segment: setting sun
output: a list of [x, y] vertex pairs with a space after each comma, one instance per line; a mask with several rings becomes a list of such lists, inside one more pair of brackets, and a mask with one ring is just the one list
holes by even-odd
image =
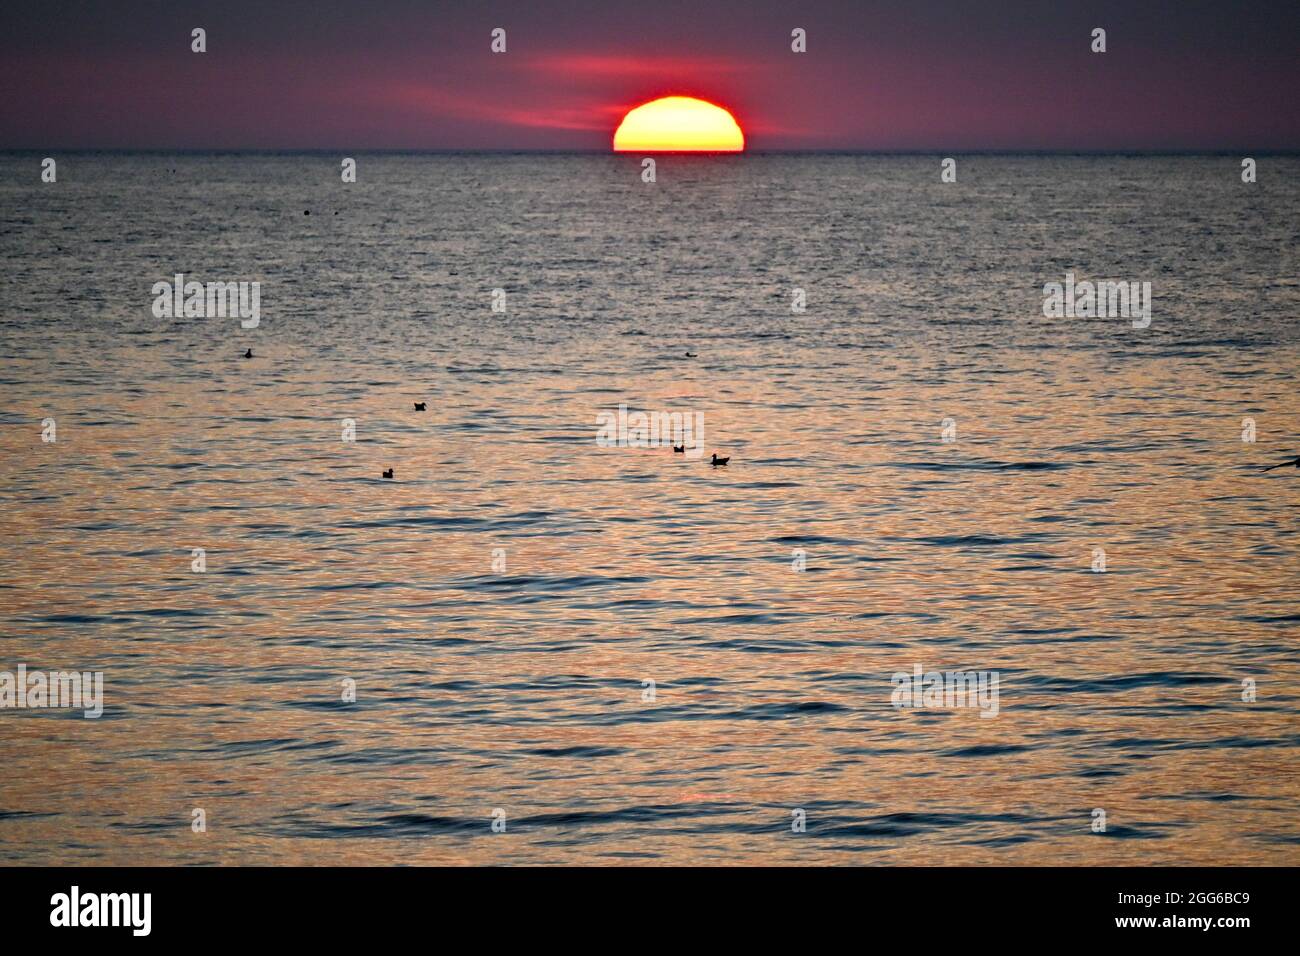
[[613, 145], [614, 151], [674, 151], [739, 152], [744, 150], [744, 135], [738, 123], [726, 109], [700, 99], [680, 96], [672, 96], [654, 100], [628, 111], [614, 135]]

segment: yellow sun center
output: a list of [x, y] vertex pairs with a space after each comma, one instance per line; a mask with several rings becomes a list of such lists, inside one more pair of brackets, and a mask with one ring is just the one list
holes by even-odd
[[626, 114], [614, 135], [613, 145], [614, 151], [680, 151], [739, 152], [744, 150], [744, 135], [736, 120], [726, 109], [696, 98], [671, 96], [654, 100], [633, 109]]

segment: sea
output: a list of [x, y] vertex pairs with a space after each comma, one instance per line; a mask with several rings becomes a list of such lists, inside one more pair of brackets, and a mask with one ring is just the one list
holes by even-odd
[[[54, 153], [8, 152], [0, 155], [0, 853], [6, 864], [613, 865], [1295, 865], [1300, 863], [1300, 468], [1300, 430], [1300, 156], [959, 154], [945, 182], [941, 154], [658, 155], [651, 178], [639, 155], [582, 154], [258, 153]], [[19, 693], [18, 669], [102, 676], [101, 715]], [[257, 309], [209, 308], [207, 283], [249, 283]], [[1076, 302], [1100, 283], [1120, 283], [1091, 307]]]

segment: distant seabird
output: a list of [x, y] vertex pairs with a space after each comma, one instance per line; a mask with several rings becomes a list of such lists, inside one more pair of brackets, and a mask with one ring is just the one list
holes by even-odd
[[414, 402], [414, 407], [416, 411], [426, 411], [426, 402]]
[[714, 452], [712, 455], [711, 465], [716, 466], [724, 466], [728, 464], [730, 457], [719, 458]]
[[246, 352], [243, 357], [247, 359], [253, 357], [252, 351], [250, 347]]
[[673, 446], [672, 449], [674, 453], [685, 453], [685, 446], [684, 444], [681, 446]]
[[394, 478], [394, 471], [391, 467], [383, 472], [382, 477], [386, 479], [390, 479]]

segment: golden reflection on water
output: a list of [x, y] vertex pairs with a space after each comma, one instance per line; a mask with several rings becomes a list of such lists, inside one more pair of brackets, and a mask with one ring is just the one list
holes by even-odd
[[[735, 456], [726, 472], [658, 450], [596, 449], [593, 401], [582, 380], [465, 385], [421, 419], [406, 413], [404, 389], [377, 389], [353, 406], [323, 407], [311, 394], [315, 371], [267, 348], [264, 368], [279, 377], [273, 410], [246, 393], [168, 389], [96, 408], [94, 427], [65, 412], [57, 445], [33, 444], [31, 427], [4, 429], [7, 608], [15, 664], [106, 670], [107, 714], [100, 721], [7, 713], [5, 810], [36, 814], [0, 824], [20, 862], [421, 863], [573, 862], [1154, 863], [1295, 863], [1297, 669], [1284, 626], [1262, 620], [1294, 614], [1295, 483], [1253, 473], [1281, 450], [1241, 445], [1228, 409], [1186, 416], [1187, 403], [1217, 393], [1215, 377], [1179, 371], [1182, 407], [1141, 397], [1152, 370], [1096, 378], [1071, 357], [1013, 370], [1015, 389], [955, 381], [916, 387], [926, 370], [905, 363], [864, 391], [826, 371], [800, 385], [709, 388], [709, 367], [737, 368], [750, 347], [645, 380], [647, 407], [704, 406], [709, 444]], [[926, 670], [989, 669], [1002, 673], [1000, 716], [892, 709], [888, 676], [919, 662]], [[478, 405], [528, 425], [527, 438], [456, 431]], [[1242, 394], [1234, 405], [1268, 405], [1276, 431], [1297, 431], [1297, 405], [1282, 394]], [[1059, 471], [941, 470], [934, 465], [1059, 462]], [[1110, 829], [1134, 838], [1100, 838], [1088, 830], [1093, 807], [1105, 808]], [[1089, 443], [1129, 441], [1152, 449], [1110, 456], [1088, 451]], [[958, 442], [937, 442], [939, 409], [959, 417]], [[334, 433], [348, 412], [363, 440], [344, 446]], [[806, 539], [808, 572], [790, 570], [792, 543]], [[789, 833], [790, 808], [808, 809], [809, 833]], [[207, 574], [189, 572], [191, 545], [207, 548]], [[492, 808], [507, 809], [507, 835], [487, 832]], [[357, 680], [359, 704], [339, 703], [341, 678]], [[507, 573], [490, 574], [491, 548], [507, 548]], [[189, 832], [191, 808], [207, 810], [209, 832]], [[1089, 572], [1093, 547], [1106, 547], [1108, 573]], [[1240, 680], [1258, 678], [1259, 701], [1242, 703]], [[1087, 683], [1145, 674], [1130, 688]], [[640, 700], [645, 677], [657, 680], [656, 703]], [[628, 808], [655, 808], [647, 818], [618, 819]], [[244, 374], [213, 365], [214, 382]]]

